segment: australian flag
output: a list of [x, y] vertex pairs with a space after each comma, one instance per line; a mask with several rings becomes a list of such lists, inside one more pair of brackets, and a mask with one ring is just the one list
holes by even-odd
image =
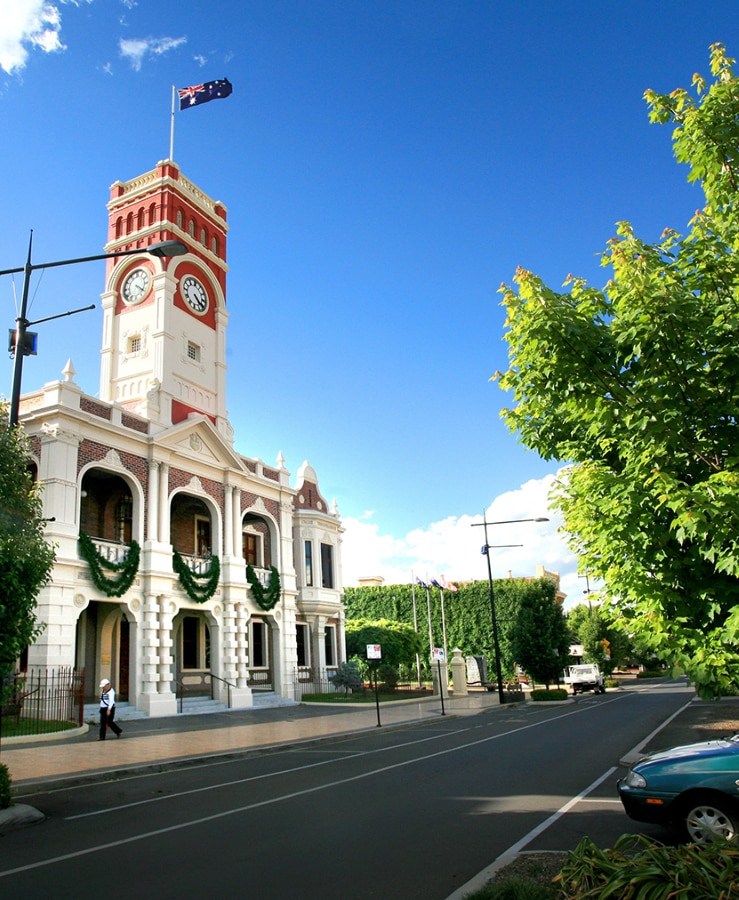
[[180, 111], [195, 106], [214, 100], [228, 97], [232, 92], [232, 85], [226, 78], [188, 87], [183, 89], [178, 89], [178, 93], [180, 102]]

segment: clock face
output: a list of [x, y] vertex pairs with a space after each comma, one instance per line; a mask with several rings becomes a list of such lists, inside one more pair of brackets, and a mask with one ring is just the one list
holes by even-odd
[[208, 296], [206, 290], [199, 280], [192, 276], [188, 276], [183, 279], [181, 286], [182, 293], [188, 305], [197, 313], [204, 313], [208, 307]]
[[147, 294], [149, 290], [151, 282], [151, 277], [149, 272], [143, 268], [137, 268], [128, 275], [123, 283], [122, 294], [124, 301], [128, 304], [135, 304], [140, 302]]

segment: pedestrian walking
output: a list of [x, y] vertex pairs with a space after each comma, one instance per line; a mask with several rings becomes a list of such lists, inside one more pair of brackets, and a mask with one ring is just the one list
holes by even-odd
[[98, 740], [105, 740], [108, 726], [119, 739], [123, 730], [114, 722], [115, 712], [115, 692], [108, 679], [103, 679], [100, 683], [101, 692], [100, 703], [100, 728]]

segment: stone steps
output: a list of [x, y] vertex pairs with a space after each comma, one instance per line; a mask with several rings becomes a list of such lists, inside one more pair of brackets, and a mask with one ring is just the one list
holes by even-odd
[[[208, 697], [195, 697], [184, 697], [182, 715], [196, 715], [223, 712], [229, 711], [227, 706], [218, 700], [212, 700]], [[264, 709], [290, 707], [300, 705], [297, 701], [291, 700], [271, 691], [253, 691], [253, 709]], [[149, 718], [148, 714], [125, 702], [116, 703], [116, 721], [122, 721]], [[84, 704], [83, 721], [97, 724], [99, 720], [99, 703]]]

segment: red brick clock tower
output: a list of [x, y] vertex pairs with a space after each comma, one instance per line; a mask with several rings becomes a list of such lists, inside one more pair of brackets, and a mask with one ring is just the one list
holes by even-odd
[[[128, 182], [114, 182], [109, 203], [109, 232], [105, 252], [141, 248], [142, 254], [107, 261], [106, 292], [102, 295], [104, 312], [100, 389], [100, 399], [117, 402], [163, 429], [186, 419], [191, 414], [206, 414], [228, 442], [233, 438], [225, 404], [226, 286], [226, 208], [209, 197], [182, 175], [173, 161], [163, 161], [155, 169]], [[186, 256], [159, 259], [145, 254], [148, 244], [166, 240], [180, 240], [190, 249]]]

